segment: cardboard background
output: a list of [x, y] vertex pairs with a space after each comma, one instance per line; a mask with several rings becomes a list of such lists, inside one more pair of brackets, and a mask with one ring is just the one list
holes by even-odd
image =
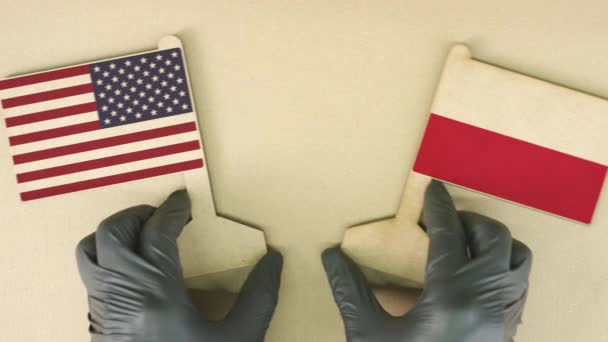
[[[446, 53], [453, 42], [466, 42], [476, 58], [513, 70], [604, 97], [608, 97], [608, 47], [605, 43], [607, 2], [603, 1], [433, 1], [334, 1], [308, 0], [143, 2], [32, 1], [3, 1], [0, 14], [1, 39], [0, 74], [4, 76], [134, 52], [154, 47], [165, 34], [178, 34], [185, 45], [218, 212], [265, 229], [270, 243], [286, 255], [280, 303], [267, 336], [267, 341], [343, 341], [343, 328], [318, 259], [322, 249], [341, 240], [344, 227], [395, 214], [406, 175], [410, 169]], [[101, 189], [66, 198], [61, 208], [41, 203], [25, 209], [18, 201], [5, 138], [0, 138], [0, 271], [0, 320], [3, 324], [2, 341], [87, 341], [85, 293], [77, 275], [73, 252], [76, 243], [104, 217], [131, 204], [128, 198], [113, 196], [117, 189]], [[527, 228], [513, 233], [530, 245], [535, 253], [532, 287], [518, 341], [600, 341], [608, 339], [608, 280], [606, 250], [608, 239], [608, 204], [605, 186], [591, 230], [568, 221], [452, 188], [460, 207], [491, 215], [509, 225]], [[151, 189], [173, 189], [184, 185], [181, 176], [171, 176], [161, 183], [146, 179]], [[87, 204], [105, 200], [104, 211]], [[129, 185], [119, 185], [126, 192]]]

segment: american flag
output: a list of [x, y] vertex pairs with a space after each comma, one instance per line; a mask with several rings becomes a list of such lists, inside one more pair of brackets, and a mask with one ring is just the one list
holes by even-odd
[[13, 162], [21, 200], [26, 201], [194, 169], [203, 167], [203, 153], [187, 76], [183, 54], [181, 48], [170, 48], [92, 63], [0, 80], [1, 113], [5, 120]]

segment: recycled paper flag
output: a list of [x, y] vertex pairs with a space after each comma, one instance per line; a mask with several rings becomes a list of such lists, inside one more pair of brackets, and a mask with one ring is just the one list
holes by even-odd
[[169, 35], [160, 39], [155, 50], [0, 80], [0, 117], [7, 128], [0, 127], [0, 139], [8, 139], [12, 160], [3, 160], [6, 165], [12, 162], [16, 177], [14, 200], [20, 195], [24, 205], [34, 210], [46, 210], [63, 207], [64, 202], [72, 208], [77, 201], [81, 207], [93, 201], [99, 220], [122, 207], [113, 202], [119, 196], [125, 207], [140, 204], [156, 205], [177, 188], [187, 188], [191, 199], [192, 219], [178, 239], [179, 253], [185, 283], [188, 287], [200, 289], [223, 289], [237, 293], [250, 272], [267, 250], [263, 232], [217, 214], [204, 156], [197, 120], [197, 115], [182, 42], [178, 37]]
[[[608, 100], [553, 84], [475, 60], [466, 46], [458, 45], [451, 49], [444, 67], [432, 104], [427, 124], [413, 168], [408, 174], [397, 213], [393, 218], [370, 222], [347, 229], [341, 248], [363, 269], [369, 280], [378, 283], [420, 287], [424, 284], [429, 238], [419, 225], [426, 186], [434, 178], [493, 197], [482, 199], [487, 204], [499, 209], [498, 199], [520, 204], [527, 208], [510, 208], [526, 216], [533, 225], [536, 213], [526, 213], [533, 209], [572, 220], [564, 225], [576, 227], [578, 222], [593, 226], [592, 218], [599, 202], [607, 195], [602, 193], [608, 168], [608, 134]], [[465, 191], [455, 198], [456, 208], [477, 211], [476, 195]], [[529, 229], [510, 225], [513, 232]], [[493, 217], [501, 213], [478, 211]]]
[[181, 48], [169, 48], [0, 80], [1, 114], [5, 122], [20, 196], [23, 201], [58, 195], [203, 167], [203, 152], [187, 76], [184, 54]]
[[470, 52], [460, 45], [451, 52], [436, 93], [425, 133], [423, 137], [413, 171], [490, 195], [586, 224], [591, 222], [607, 172], [608, 156], [606, 148], [608, 125], [608, 101], [498, 68], [470, 59]]

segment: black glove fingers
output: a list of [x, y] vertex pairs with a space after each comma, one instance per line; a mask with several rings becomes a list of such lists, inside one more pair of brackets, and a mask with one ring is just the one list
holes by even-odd
[[95, 233], [91, 233], [81, 240], [78, 244], [76, 248], [76, 256], [79, 267], [81, 263], [84, 265], [93, 264], [97, 264], [97, 255], [96, 244]]
[[95, 233], [92, 233], [81, 240], [76, 247], [76, 258], [80, 276], [87, 290], [89, 296], [94, 295], [97, 290], [97, 282], [100, 278], [101, 269], [97, 264], [97, 255], [96, 248]]
[[80, 241], [76, 249], [76, 255], [80, 276], [87, 290], [89, 312], [88, 317], [90, 325], [89, 329], [91, 333], [99, 334], [108, 332], [108, 303], [109, 295], [112, 291], [109, 283], [113, 282], [113, 274], [106, 270], [96, 264], [97, 260], [95, 232]]
[[267, 329], [277, 304], [283, 264], [283, 258], [281, 254], [274, 250], [269, 248], [267, 253], [256, 265], [248, 277], [240, 292], [234, 307], [223, 322], [227, 329], [233, 331], [240, 331], [238, 335], [245, 336], [251, 336], [251, 340], [261, 340]]
[[88, 316], [89, 326], [89, 331], [92, 333], [102, 334], [106, 334], [109, 332], [106, 326], [107, 322], [106, 315], [106, 308], [107, 306], [103, 299], [97, 298], [98, 297], [89, 296], [88, 299], [89, 312]]
[[532, 251], [524, 244], [517, 240], [513, 239], [511, 263], [511, 269], [508, 274], [508, 281], [509, 283], [508, 290], [505, 294], [506, 299], [510, 302], [515, 302], [520, 300], [520, 298], [524, 297], [528, 290], [529, 284], [528, 280], [532, 264]]
[[170, 195], [154, 212], [144, 224], [139, 243], [139, 248], [141, 256], [168, 276], [174, 279], [182, 279], [182, 273], [177, 244], [176, 240], [180, 234], [183, 228], [190, 219], [191, 215], [191, 203], [188, 194], [185, 190], [179, 190]]
[[[79, 245], [76, 250], [80, 273], [87, 288], [89, 304], [91, 340], [97, 342], [140, 341], [201, 341], [212, 335], [214, 328], [208, 326], [183, 289], [183, 279], [175, 277], [180, 271], [176, 240], [183, 227], [190, 218], [190, 204], [186, 192], [176, 192], [157, 210], [149, 206], [133, 207], [111, 216], [100, 224], [95, 234], [87, 237]], [[247, 313], [237, 305], [236, 312], [241, 311], [240, 318], [232, 328], [234, 338], [225, 341], [241, 341], [244, 337], [250, 340], [261, 341], [271, 316], [276, 300], [278, 286], [266, 285], [260, 275], [254, 276], [252, 281], [258, 285], [245, 285], [242, 303], [251, 311]], [[273, 296], [254, 290], [260, 286], [273, 289]], [[259, 272], [273, 279], [271, 267], [265, 266]], [[271, 298], [272, 308], [264, 307], [265, 298]]]
[[375, 296], [367, 284], [364, 276], [360, 270], [351, 259], [344, 255], [338, 247], [328, 249], [322, 253], [322, 260], [335, 301], [338, 306], [346, 328], [347, 332], [358, 325], [364, 324], [366, 320], [375, 318], [374, 316], [388, 315], [378, 302]]
[[507, 330], [506, 335], [511, 337], [516, 335], [518, 325], [522, 322], [522, 317], [527, 297], [527, 291], [526, 289], [517, 300], [512, 303], [506, 308], [505, 317], [505, 321]]
[[441, 182], [434, 180], [428, 186], [425, 193], [424, 205], [421, 222], [425, 227], [430, 240], [429, 253], [427, 265], [427, 274], [431, 274], [435, 271], [448, 271], [456, 269], [460, 267], [468, 262], [466, 243], [466, 239], [459, 216], [456, 210], [451, 197]]
[[511, 265], [510, 263], [511, 270], [518, 271], [527, 278], [530, 272], [532, 263], [533, 255], [531, 249], [523, 243], [517, 239], [513, 239], [512, 242]]
[[133, 271], [133, 265], [127, 269], [124, 267], [133, 263], [137, 258], [133, 257], [137, 254], [141, 230], [145, 221], [151, 216], [154, 211], [154, 207], [142, 205], [123, 210], [109, 217], [100, 223], [97, 229], [96, 236], [96, 243], [98, 260], [98, 264], [103, 267], [112, 270], [123, 272]]
[[107, 273], [104, 269], [97, 265], [97, 257], [95, 233], [92, 233], [81, 240], [76, 248], [76, 254], [77, 264], [82, 281], [89, 292], [89, 296], [94, 295], [100, 295], [98, 285], [100, 280], [107, 278]]
[[481, 261], [491, 263], [494, 271], [501, 272], [506, 272], [510, 270], [511, 259], [512, 241], [510, 232], [504, 224], [485, 216], [472, 212], [460, 211], [459, 215], [463, 223], [464, 230], [465, 230], [472, 259]]

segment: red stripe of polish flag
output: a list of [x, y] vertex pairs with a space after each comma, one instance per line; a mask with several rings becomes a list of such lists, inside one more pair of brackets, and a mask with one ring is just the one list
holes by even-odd
[[584, 223], [590, 223], [607, 173], [607, 166], [474, 126], [431, 113], [413, 169], [415, 171], [448, 182]]

